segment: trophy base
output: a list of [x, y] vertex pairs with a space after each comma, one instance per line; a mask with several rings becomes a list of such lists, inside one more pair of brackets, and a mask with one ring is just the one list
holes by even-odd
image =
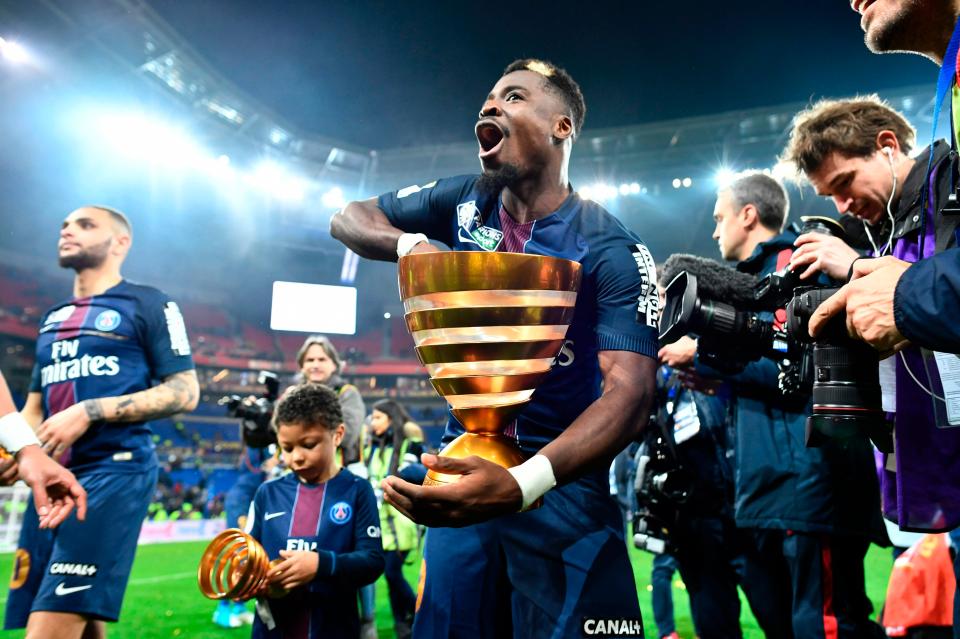
[[[472, 433], [468, 432], [461, 435], [440, 451], [439, 455], [456, 459], [461, 459], [475, 455], [506, 468], [510, 468], [526, 461], [514, 440], [501, 434]], [[456, 474], [444, 474], [429, 470], [423, 483], [426, 486], [443, 486], [458, 481], [461, 476]]]

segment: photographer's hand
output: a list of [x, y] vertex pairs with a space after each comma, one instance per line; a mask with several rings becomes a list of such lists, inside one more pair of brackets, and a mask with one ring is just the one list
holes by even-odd
[[660, 362], [672, 368], [681, 368], [688, 367], [693, 365], [697, 350], [697, 341], [687, 336], [683, 336], [675, 342], [664, 346], [659, 350], [658, 355]]
[[845, 309], [847, 330], [850, 336], [865, 341], [885, 355], [898, 351], [909, 343], [896, 327], [893, 309], [894, 292], [898, 281], [910, 264], [891, 256], [881, 258], [859, 260], [854, 264], [852, 280], [820, 305], [811, 317], [809, 327], [811, 336], [816, 337], [829, 319]]
[[790, 265], [791, 271], [806, 267], [799, 278], [806, 279], [819, 272], [824, 273], [834, 279], [842, 280], [846, 279], [852, 263], [861, 255], [840, 239], [834, 236], [821, 233], [804, 233], [797, 238], [794, 245], [798, 247], [791, 257]]

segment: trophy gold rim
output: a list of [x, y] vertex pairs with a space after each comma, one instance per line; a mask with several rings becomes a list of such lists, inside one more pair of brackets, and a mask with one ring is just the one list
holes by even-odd
[[214, 600], [227, 599], [238, 601], [244, 601], [257, 596], [268, 589], [267, 575], [271, 565], [263, 546], [247, 533], [237, 528], [231, 528], [221, 532], [213, 539], [204, 551], [198, 569], [198, 585], [204, 596]]
[[523, 282], [523, 289], [577, 292], [579, 285], [582, 267], [578, 262], [556, 257], [517, 253], [476, 251], [442, 251], [407, 255], [398, 260], [401, 297], [405, 299], [431, 293], [458, 291], [511, 290], [519, 288], [517, 284]]

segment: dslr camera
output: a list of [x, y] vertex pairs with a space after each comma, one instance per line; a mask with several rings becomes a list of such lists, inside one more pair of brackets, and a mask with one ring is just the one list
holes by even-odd
[[248, 446], [256, 448], [264, 448], [276, 443], [276, 436], [271, 424], [275, 404], [279, 394], [279, 378], [275, 373], [267, 371], [260, 371], [257, 382], [265, 387], [264, 393], [259, 397], [251, 397], [243, 398], [238, 395], [223, 396], [217, 403], [226, 407], [229, 416], [241, 419], [241, 433], [243, 441]]
[[[698, 352], [700, 361], [724, 373], [736, 373], [750, 362], [765, 357], [775, 361], [780, 369], [779, 386], [783, 396], [804, 399], [812, 394], [813, 411], [806, 421], [807, 446], [821, 446], [828, 438], [869, 437], [881, 451], [892, 452], [891, 433], [881, 406], [878, 353], [868, 344], [848, 337], [844, 312], [834, 316], [817, 338], [811, 338], [808, 331], [809, 320], [820, 304], [837, 291], [837, 287], [802, 285], [798, 273], [786, 267], [746, 287], [745, 278], [754, 279], [709, 260], [700, 260], [674, 278], [667, 287], [660, 333], [661, 343], [671, 343], [688, 334], [699, 335]], [[835, 220], [823, 217], [803, 217], [800, 232], [822, 232], [846, 239], [843, 229]], [[774, 320], [765, 319], [760, 313], [773, 313]]]

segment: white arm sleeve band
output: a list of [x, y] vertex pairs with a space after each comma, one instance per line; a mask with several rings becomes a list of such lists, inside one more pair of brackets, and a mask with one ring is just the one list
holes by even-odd
[[551, 462], [546, 456], [537, 454], [522, 464], [508, 469], [510, 473], [520, 486], [523, 498], [522, 510], [528, 508], [531, 504], [556, 485], [556, 481]]
[[0, 417], [0, 445], [13, 455], [25, 446], [34, 444], [39, 445], [40, 443], [33, 430], [20, 413], [16, 411]]
[[418, 243], [429, 242], [429, 240], [426, 235], [421, 233], [404, 233], [398, 238], [397, 249], [398, 257], [402, 257], [408, 254]]

